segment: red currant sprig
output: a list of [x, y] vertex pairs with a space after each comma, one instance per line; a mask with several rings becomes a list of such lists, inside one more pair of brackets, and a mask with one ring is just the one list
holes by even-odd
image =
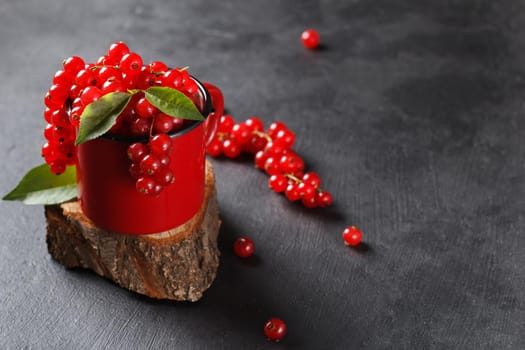
[[292, 150], [296, 135], [282, 122], [273, 122], [265, 132], [263, 123], [258, 117], [251, 117], [241, 123], [236, 123], [231, 115], [225, 115], [221, 117], [216, 136], [207, 147], [207, 154], [216, 157], [222, 154], [229, 158], [237, 158], [242, 152], [254, 155], [255, 166], [269, 174], [268, 186], [275, 192], [282, 193], [291, 201], [301, 201], [306, 208], [327, 207], [331, 205], [333, 201], [331, 194], [320, 187], [321, 183], [320, 175], [313, 172], [304, 173], [305, 167], [304, 159]]

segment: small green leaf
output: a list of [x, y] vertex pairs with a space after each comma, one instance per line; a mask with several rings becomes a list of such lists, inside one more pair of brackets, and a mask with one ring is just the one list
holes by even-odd
[[204, 120], [204, 118], [190, 98], [189, 98], [181, 92], [175, 89], [167, 87], [149, 87], [145, 92], [145, 96], [148, 101], [164, 113], [173, 117], [177, 117], [185, 119], [198, 120]]
[[47, 164], [43, 164], [30, 170], [13, 190], [2, 198], [4, 200], [19, 200], [26, 204], [56, 204], [65, 202], [78, 196], [77, 187], [76, 167], [72, 166], [68, 166], [63, 174], [57, 176], [51, 172]]
[[105, 95], [98, 100], [88, 105], [84, 110], [80, 118], [80, 125], [77, 137], [75, 141], [75, 145], [94, 139], [105, 133], [115, 125], [117, 118], [127, 105], [131, 98], [131, 94], [120, 92], [113, 92]]

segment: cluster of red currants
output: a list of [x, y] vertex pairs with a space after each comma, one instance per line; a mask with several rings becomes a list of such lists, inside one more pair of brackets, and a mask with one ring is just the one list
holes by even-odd
[[[126, 92], [137, 89], [144, 90], [152, 86], [162, 86], [177, 89], [194, 101], [198, 101], [199, 87], [185, 68], [169, 69], [165, 63], [156, 61], [144, 65], [140, 55], [131, 51], [124, 42], [118, 42], [111, 45], [106, 55], [102, 56], [94, 63], [86, 63], [81, 57], [73, 56], [63, 61], [63, 68], [55, 73], [52, 84], [44, 99], [46, 107], [44, 114], [47, 125], [44, 132], [47, 142], [42, 148], [42, 155], [53, 173], [58, 174], [62, 173], [68, 165], [76, 164], [76, 149], [74, 143], [81, 116], [86, 107], [108, 93], [117, 92]], [[118, 117], [110, 133], [130, 137], [148, 137], [150, 141], [140, 146], [132, 145], [128, 151], [132, 163], [130, 171], [137, 181], [137, 188], [141, 193], [156, 194], [165, 186], [173, 181], [173, 175], [168, 170], [171, 141], [167, 134], [181, 128], [192, 121], [170, 116], [160, 111], [145, 98], [143, 91], [132, 95], [131, 101]]]
[[305, 172], [305, 162], [292, 148], [295, 141], [295, 135], [283, 122], [273, 122], [265, 132], [263, 123], [259, 118], [251, 117], [240, 123], [236, 123], [231, 115], [223, 115], [220, 120], [217, 134], [207, 147], [207, 154], [216, 157], [222, 154], [230, 158], [236, 158], [243, 152], [255, 155], [255, 166], [263, 170], [270, 176], [268, 184], [273, 191], [284, 194], [291, 201], [301, 201], [304, 206], [308, 208], [331, 206], [333, 200], [331, 194], [320, 187], [321, 183], [320, 176], [314, 172]]

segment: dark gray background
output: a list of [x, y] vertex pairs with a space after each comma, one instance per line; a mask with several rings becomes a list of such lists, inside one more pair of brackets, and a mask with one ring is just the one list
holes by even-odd
[[[0, 348], [5, 349], [446, 349], [525, 349], [525, 218], [523, 211], [525, 188], [524, 102], [525, 98], [525, 13], [522, 1], [368, 0], [270, 1], [22, 0], [1, 0], [0, 5], [0, 153], [2, 161], [0, 192], [5, 195], [28, 169], [41, 162], [43, 96], [63, 58], [76, 54], [94, 62], [114, 41], [124, 40], [147, 60], [161, 59], [175, 66], [190, 65], [193, 75], [222, 87], [228, 110], [239, 120], [255, 114], [267, 122], [282, 120], [297, 134], [296, 150], [306, 158], [307, 167], [320, 173], [325, 187], [334, 193], [335, 205], [329, 210], [305, 210], [266, 189], [267, 176], [253, 168], [251, 161], [214, 160], [223, 225], [219, 242], [223, 253], [217, 280], [198, 304], [161, 302], [134, 295], [89, 272], [67, 270], [50, 259], [45, 242], [43, 207], [1, 202], [0, 285]], [[281, 344], [268, 343], [262, 332], [264, 321], [273, 316], [284, 318], [290, 331]], [[246, 263], [232, 255], [231, 244], [238, 235], [249, 235], [256, 243], [257, 257]], [[357, 250], [342, 245], [341, 231], [351, 223], [363, 228], [366, 244]], [[310, 26], [320, 31], [325, 49], [308, 52], [299, 42], [301, 31]]]

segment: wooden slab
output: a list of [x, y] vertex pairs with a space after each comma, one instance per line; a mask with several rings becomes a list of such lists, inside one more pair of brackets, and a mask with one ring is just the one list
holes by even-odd
[[44, 207], [47, 221], [47, 239], [48, 249], [53, 258], [65, 267], [72, 268], [80, 267], [92, 270], [99, 275], [108, 278], [123, 287], [151, 298], [192, 301], [199, 300], [215, 279], [220, 254], [217, 245], [217, 238], [220, 226], [220, 222], [213, 169], [208, 161], [206, 167], [206, 189], [202, 207], [190, 221], [178, 227], [158, 234], [138, 235], [125, 235], [106, 231], [99, 228], [83, 214], [78, 201]]

